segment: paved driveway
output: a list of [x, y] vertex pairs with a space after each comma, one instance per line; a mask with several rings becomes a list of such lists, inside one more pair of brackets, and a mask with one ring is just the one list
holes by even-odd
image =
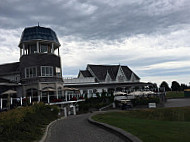
[[53, 125], [48, 133], [48, 135], [46, 141], [47, 142], [124, 142], [124, 141], [115, 135], [105, 130], [91, 124], [87, 121], [87, 117], [88, 118], [90, 114], [82, 114], [84, 115], [70, 116], [68, 118], [61, 120], [57, 122]]
[[167, 107], [179, 107], [190, 106], [190, 98], [182, 98], [180, 99], [168, 99], [164, 106]]

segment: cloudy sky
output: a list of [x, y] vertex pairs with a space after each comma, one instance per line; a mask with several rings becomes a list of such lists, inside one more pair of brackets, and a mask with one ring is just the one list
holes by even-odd
[[158, 83], [158, 85], [164, 80], [170, 84], [173, 80], [183, 83], [189, 84], [190, 80], [190, 0], [40, 0], [1, 0], [0, 5], [0, 64], [5, 63], [19, 61], [19, 50], [18, 45], [22, 31], [25, 27], [36, 26], [39, 21], [40, 26], [50, 27], [56, 32], [61, 44], [61, 53], [63, 72], [64, 77], [77, 75], [79, 70], [84, 70], [87, 64], [119, 64], [129, 66], [135, 73], [141, 77], [141, 81], [148, 81]]

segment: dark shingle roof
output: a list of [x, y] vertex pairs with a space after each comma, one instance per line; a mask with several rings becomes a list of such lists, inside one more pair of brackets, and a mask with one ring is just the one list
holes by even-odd
[[22, 34], [20, 43], [19, 45], [23, 42], [34, 40], [47, 40], [52, 41], [58, 44], [59, 46], [60, 44], [57, 37], [55, 32], [52, 29], [38, 26], [33, 26], [35, 27], [31, 27], [25, 28]]
[[127, 78], [127, 79], [131, 79], [131, 78], [132, 72], [136, 78], [139, 79], [140, 79], [131, 69], [126, 66], [121, 66], [122, 69], [124, 73]]
[[[104, 80], [105, 80], [107, 73], [108, 72], [112, 80], [116, 80], [117, 75], [120, 65], [88, 65], [88, 66], [92, 71], [97, 78], [97, 79], [101, 81]], [[135, 77], [139, 79], [140, 79], [133, 71], [126, 66], [121, 66], [122, 69], [124, 73], [128, 80], [132, 79], [131, 78], [132, 73], [134, 73]]]
[[10, 83], [11, 81], [6, 79], [0, 78], [0, 83]]
[[82, 70], [80, 71], [84, 77], [93, 77], [89, 71], [87, 70]]
[[9, 74], [19, 72], [19, 68], [20, 62], [14, 62], [16, 63], [11, 63], [0, 65], [0, 75]]
[[115, 80], [116, 78], [119, 67], [119, 65], [88, 65], [91, 69], [99, 81], [100, 80], [105, 80], [107, 73], [108, 72], [112, 80]]

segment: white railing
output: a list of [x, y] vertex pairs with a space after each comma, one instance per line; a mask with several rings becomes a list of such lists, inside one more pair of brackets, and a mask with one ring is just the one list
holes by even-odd
[[93, 77], [87, 77], [85, 78], [63, 78], [64, 83], [68, 84], [72, 84], [73, 82], [73, 84], [76, 83], [74, 84], [79, 83], [95, 83], [95, 78]]

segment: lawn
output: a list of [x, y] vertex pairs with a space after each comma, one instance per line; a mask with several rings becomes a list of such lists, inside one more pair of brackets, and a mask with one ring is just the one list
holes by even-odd
[[103, 114], [99, 114], [93, 117], [94, 120], [109, 124], [120, 128], [128, 132], [129, 132], [138, 137], [145, 142], [189, 142], [190, 140], [190, 107], [186, 107], [182, 108], [171, 108], [153, 109], [139, 110], [133, 111], [129, 111], [111, 112]]
[[166, 97], [169, 98], [180, 98], [184, 97], [184, 91], [176, 91], [178, 92], [174, 91], [170, 91], [166, 93]]

